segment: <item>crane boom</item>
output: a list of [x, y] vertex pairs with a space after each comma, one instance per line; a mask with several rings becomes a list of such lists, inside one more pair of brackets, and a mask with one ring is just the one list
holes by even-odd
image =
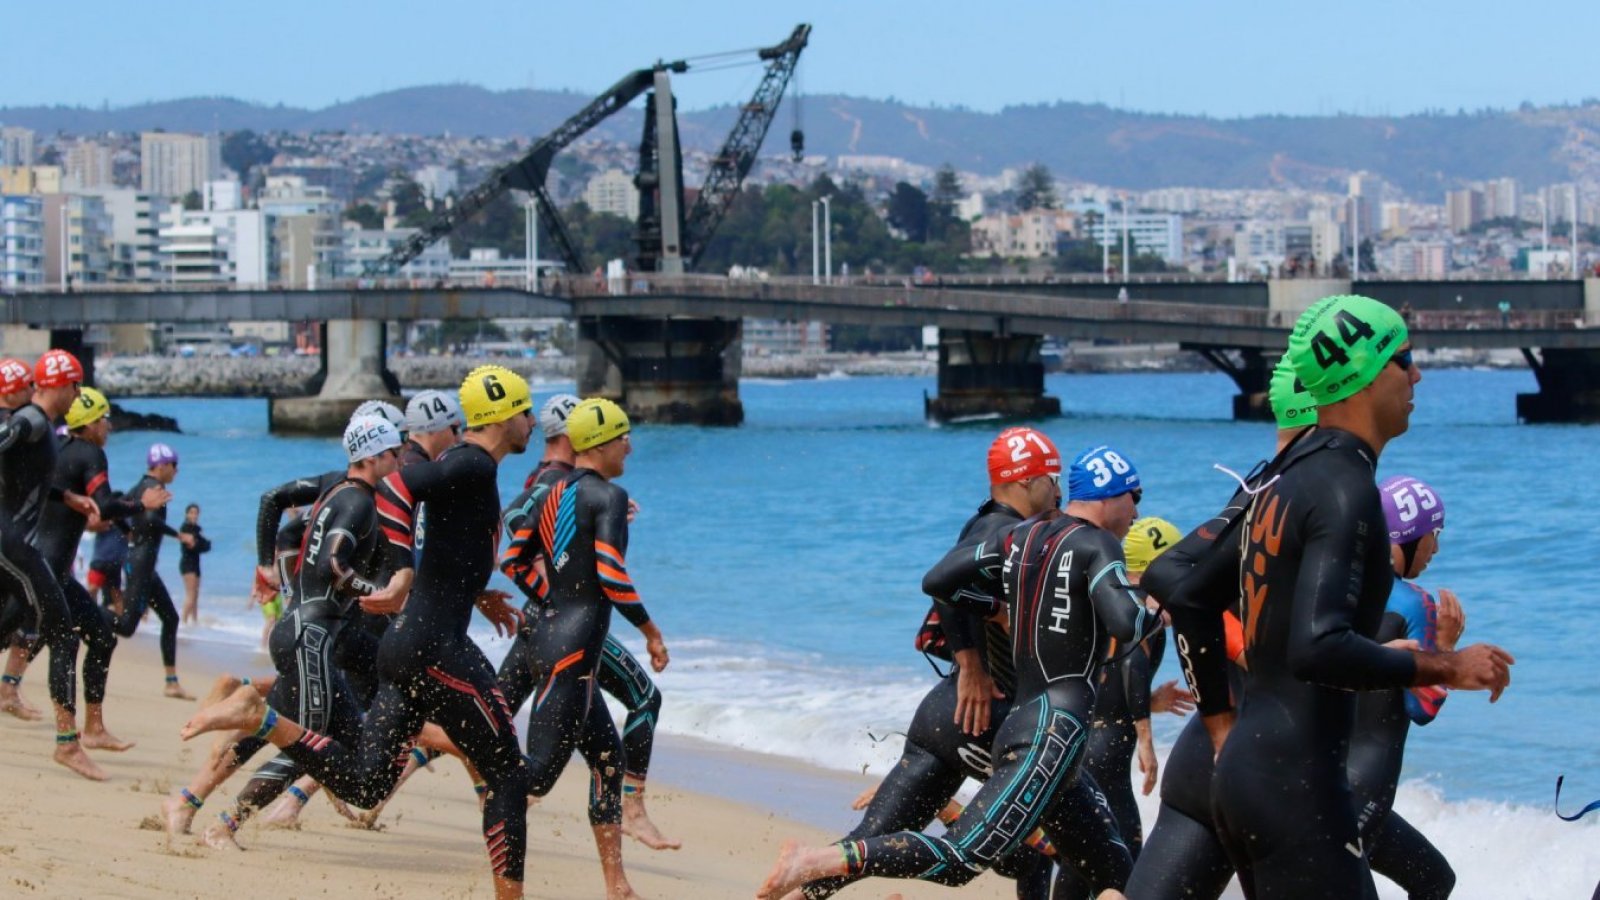
[[709, 244], [711, 239], [736, 197], [741, 184], [750, 171], [776, 113], [783, 94], [798, 62], [799, 55], [807, 44], [812, 26], [801, 23], [783, 43], [760, 50], [759, 57], [768, 62], [767, 70], [750, 101], [742, 109], [740, 115], [722, 148], [712, 160], [710, 170], [686, 222], [684, 255], [691, 268]]
[[584, 268], [581, 258], [544, 185], [550, 166], [558, 152], [628, 104], [652, 86], [655, 72], [662, 68], [681, 73], [688, 70], [687, 62], [678, 61], [631, 72], [550, 133], [541, 138], [520, 158], [497, 169], [483, 182], [457, 200], [453, 206], [437, 214], [420, 229], [380, 259], [368, 265], [367, 275], [374, 275], [397, 271], [418, 256], [429, 246], [475, 215], [508, 190], [523, 190], [534, 194], [540, 219], [553, 240], [569, 271], [578, 272]]

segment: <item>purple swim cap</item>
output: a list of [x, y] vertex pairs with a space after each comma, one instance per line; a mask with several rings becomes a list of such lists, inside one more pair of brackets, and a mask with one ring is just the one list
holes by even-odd
[[155, 443], [150, 446], [147, 456], [147, 467], [152, 468], [167, 463], [177, 464], [179, 458], [177, 452], [167, 444], [161, 443]]
[[1442, 500], [1430, 486], [1415, 477], [1401, 475], [1385, 479], [1379, 486], [1382, 503], [1391, 543], [1406, 544], [1418, 539], [1425, 534], [1442, 530], [1445, 512]]

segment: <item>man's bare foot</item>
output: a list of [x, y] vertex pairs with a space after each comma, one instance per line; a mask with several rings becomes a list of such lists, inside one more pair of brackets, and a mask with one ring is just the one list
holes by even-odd
[[[791, 840], [783, 842], [778, 859], [756, 896], [762, 900], [772, 900], [784, 897], [814, 878], [829, 874], [824, 867], [816, 866], [811, 858], [816, 852], [801, 846], [798, 841]], [[824, 871], [813, 871], [818, 868]]]
[[80, 734], [80, 744], [87, 749], [95, 749], [113, 752], [124, 752], [134, 747], [137, 742], [125, 741], [117, 738], [108, 731], [103, 729], [95, 731], [86, 730]]
[[36, 721], [43, 718], [42, 711], [28, 703], [19, 693], [13, 692], [0, 697], [0, 713], [8, 714], [25, 721]]
[[196, 698], [185, 691], [179, 682], [175, 681], [167, 681], [163, 690], [163, 695], [168, 698], [183, 700], [193, 700]]
[[108, 776], [84, 751], [76, 740], [69, 743], [58, 744], [53, 755], [53, 760], [87, 779], [97, 781], [105, 781]]
[[297, 798], [286, 794], [281, 796], [263, 811], [257, 820], [265, 827], [294, 829], [299, 827], [299, 816], [303, 807]]
[[325, 790], [323, 792], [337, 813], [353, 824], [365, 826], [362, 822], [363, 813], [359, 813], [332, 793]]
[[181, 796], [167, 796], [162, 802], [162, 816], [169, 842], [181, 835], [189, 833], [193, 819], [198, 810]]
[[223, 700], [203, 708], [192, 717], [180, 731], [180, 735], [185, 741], [204, 733], [226, 729], [253, 730], [259, 726], [267, 708], [265, 702], [252, 686], [241, 686]]
[[237, 843], [233, 831], [221, 822], [215, 822], [202, 831], [200, 842], [210, 849], [222, 851], [241, 851], [242, 847]]
[[623, 818], [621, 827], [624, 834], [653, 850], [676, 850], [682, 847], [681, 841], [669, 839], [663, 835], [649, 817], [642, 800], [630, 800], [625, 798], [623, 802]]

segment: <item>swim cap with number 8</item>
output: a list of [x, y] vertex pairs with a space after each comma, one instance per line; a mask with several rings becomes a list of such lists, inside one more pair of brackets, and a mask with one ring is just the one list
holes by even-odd
[[567, 415], [566, 432], [574, 450], [580, 452], [599, 446], [628, 433], [632, 427], [624, 410], [613, 401], [603, 398], [591, 398], [582, 401]]
[[478, 427], [504, 421], [514, 416], [531, 410], [531, 394], [525, 380], [510, 370], [500, 366], [489, 365], [478, 367], [468, 374], [460, 388], [460, 404], [468, 427]]
[[91, 387], [81, 387], [79, 396], [73, 400], [65, 415], [65, 422], [69, 429], [81, 428], [101, 419], [109, 412], [109, 403], [102, 393]]
[[1113, 498], [1140, 488], [1140, 477], [1136, 469], [1124, 455], [1105, 444], [1082, 452], [1070, 465], [1068, 477], [1068, 499], [1089, 501]]
[[1287, 356], [1301, 382], [1319, 407], [1339, 402], [1359, 392], [1373, 382], [1408, 338], [1408, 330], [1401, 316], [1383, 302], [1359, 295], [1336, 295], [1319, 301], [1308, 309], [1297, 321], [1289, 339]]

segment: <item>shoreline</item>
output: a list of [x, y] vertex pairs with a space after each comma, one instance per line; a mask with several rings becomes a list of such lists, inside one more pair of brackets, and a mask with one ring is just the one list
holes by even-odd
[[[476, 805], [463, 770], [448, 759], [411, 780], [388, 807], [379, 832], [350, 828], [325, 802], [313, 799], [298, 830], [274, 830], [248, 822], [239, 833], [244, 853], [219, 853], [182, 839], [168, 846], [158, 818], [160, 800], [187, 781], [211, 745], [204, 737], [185, 745], [175, 734], [196, 704], [163, 698], [155, 632], [147, 625], [137, 637], [120, 642], [111, 676], [105, 714], [113, 732], [138, 744], [126, 754], [94, 753], [111, 780], [100, 784], [79, 778], [50, 761], [51, 725], [0, 717], [0, 749], [6, 761], [10, 826], [0, 844], [8, 884], [15, 895], [67, 896], [280, 898], [287, 895], [488, 897], [492, 894]], [[624, 854], [634, 888], [646, 898], [742, 898], [751, 896], [787, 838], [820, 843], [838, 838], [838, 830], [809, 824], [788, 812], [811, 794], [817, 810], [836, 804], [847, 818], [856, 787], [848, 777], [773, 758], [752, 765], [746, 755], [681, 737], [661, 741], [649, 796], [652, 815], [665, 832], [685, 842], [681, 852], [652, 852], [629, 840]], [[550, 796], [528, 809], [527, 896], [537, 898], [603, 897], [603, 888], [585, 810], [588, 778], [577, 758]], [[180, 638], [179, 669], [189, 692], [202, 696], [221, 668], [257, 674], [271, 668], [266, 656], [219, 642]], [[948, 889], [926, 884], [878, 882], [853, 889], [842, 896], [881, 896], [893, 888], [910, 900], [952, 896]], [[212, 796], [196, 818], [196, 832], [224, 808], [249, 775], [240, 772]], [[964, 889], [964, 895], [994, 900], [1012, 895], [1010, 883], [990, 873]], [[22, 692], [36, 706], [47, 707], [43, 658], [30, 669]], [[766, 796], [784, 797], [782, 813], [742, 794], [753, 785], [766, 785]], [[715, 779], [724, 789], [712, 793], [682, 786], [705, 779]], [[270, 758], [261, 753], [249, 768]]]

